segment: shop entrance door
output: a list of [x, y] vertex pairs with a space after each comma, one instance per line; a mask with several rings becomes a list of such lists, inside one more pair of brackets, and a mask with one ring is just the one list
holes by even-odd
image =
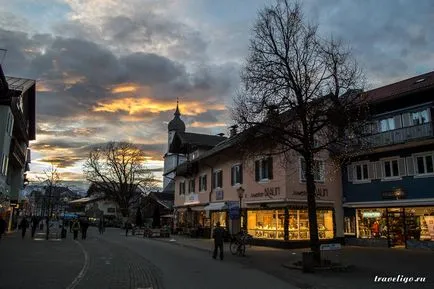
[[389, 234], [388, 238], [390, 247], [404, 247], [405, 245], [404, 222], [404, 213], [403, 208], [388, 208], [387, 211], [388, 223], [389, 231], [388, 229]]

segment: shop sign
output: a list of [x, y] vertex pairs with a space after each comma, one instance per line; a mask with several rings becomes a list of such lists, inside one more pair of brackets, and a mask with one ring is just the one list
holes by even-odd
[[197, 194], [186, 194], [185, 196], [185, 200], [184, 204], [195, 204], [199, 203], [199, 195]]
[[366, 212], [362, 212], [363, 219], [364, 218], [378, 218], [382, 216], [382, 213], [381, 212], [371, 211], [364, 211]]
[[383, 191], [382, 194], [382, 198], [386, 200], [395, 200], [404, 199], [406, 198], [406, 194], [405, 191], [400, 188], [397, 189], [393, 191]]
[[228, 201], [227, 204], [228, 208], [229, 218], [232, 220], [239, 219], [240, 217], [240, 212], [239, 202], [233, 201]]
[[264, 189], [264, 192], [251, 193], [250, 197], [253, 198], [258, 198], [269, 197], [280, 196], [280, 187], [270, 187]]
[[18, 208], [19, 207], [18, 200], [10, 200], [10, 206], [13, 207]]
[[[315, 192], [316, 197], [328, 197], [328, 189], [326, 188], [316, 188], [316, 194]], [[307, 196], [307, 191], [293, 191], [293, 195], [300, 196]]]
[[216, 200], [222, 200], [224, 199], [224, 195], [223, 190], [220, 189], [215, 191], [216, 196]]

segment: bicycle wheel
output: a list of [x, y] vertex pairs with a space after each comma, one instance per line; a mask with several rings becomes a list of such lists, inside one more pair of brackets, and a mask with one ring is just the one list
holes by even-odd
[[230, 250], [233, 255], [236, 255], [238, 251], [238, 243], [235, 241], [231, 241], [230, 244]]
[[245, 256], [246, 248], [245, 244], [241, 243], [238, 245], [237, 252], [239, 256]]

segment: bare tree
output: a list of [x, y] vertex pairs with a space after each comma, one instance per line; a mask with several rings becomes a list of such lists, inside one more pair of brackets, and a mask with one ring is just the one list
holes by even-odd
[[152, 172], [145, 167], [146, 157], [145, 152], [137, 145], [125, 142], [112, 142], [103, 145], [92, 150], [84, 166], [84, 172], [87, 179], [91, 184], [93, 192], [104, 192], [104, 197], [115, 202], [119, 205], [123, 217], [129, 217], [129, 208], [133, 205], [137, 203], [141, 195], [139, 186], [145, 190], [155, 187], [156, 181]]
[[44, 199], [46, 200], [46, 204], [45, 208], [46, 212], [46, 238], [48, 241], [50, 232], [49, 231], [49, 227], [50, 220], [52, 216], [55, 203], [53, 199], [56, 187], [60, 185], [61, 181], [58, 169], [54, 164], [51, 164], [49, 168], [43, 171], [43, 177], [39, 178], [41, 182], [44, 186], [45, 191], [45, 195]]
[[286, 0], [277, 0], [274, 4], [259, 11], [250, 42], [249, 53], [241, 73], [243, 86], [235, 98], [232, 111], [233, 119], [244, 131], [248, 138], [263, 138], [269, 141], [251, 141], [243, 142], [251, 152], [253, 147], [268, 149], [270, 142], [274, 144], [273, 154], [286, 154], [294, 151], [304, 158], [310, 235], [310, 246], [315, 256], [315, 260], [320, 261], [319, 241], [317, 224], [314, 175], [316, 168], [314, 158], [318, 153], [333, 149], [336, 159], [341, 160], [347, 151], [345, 137], [347, 131], [359, 131], [366, 113], [364, 98], [360, 93], [364, 86], [364, 75], [351, 54], [350, 49], [344, 46], [343, 42], [332, 39], [323, 39], [318, 32], [318, 26], [306, 21], [299, 3]]

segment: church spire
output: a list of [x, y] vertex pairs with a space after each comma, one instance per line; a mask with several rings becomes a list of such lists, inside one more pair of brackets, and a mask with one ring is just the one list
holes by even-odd
[[175, 116], [179, 117], [181, 115], [179, 109], [179, 100], [177, 96], [177, 103], [176, 110], [174, 114]]

